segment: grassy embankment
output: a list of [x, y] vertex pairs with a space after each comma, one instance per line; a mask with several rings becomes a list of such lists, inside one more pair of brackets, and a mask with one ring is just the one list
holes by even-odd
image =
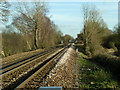
[[[78, 76], [79, 83], [79, 87], [82, 88], [120, 88], [119, 83], [116, 81], [119, 79], [117, 79], [120, 74], [119, 74], [120, 61], [119, 61], [114, 58], [109, 58], [108, 56], [100, 55], [93, 57], [91, 58], [93, 59], [87, 60], [88, 57], [82, 53], [80, 52], [78, 52], [77, 59], [77, 64], [79, 65], [76, 65], [80, 67], [78, 67], [79, 73], [79, 78]], [[79, 50], [79, 51], [81, 50], [82, 52], [82, 46]]]
[[79, 65], [78, 69], [79, 67], [78, 71], [79, 69], [79, 77], [80, 83], [79, 87], [82, 88], [118, 88], [119, 86], [118, 87], [118, 82], [112, 78], [112, 76], [109, 72], [103, 71], [105, 70], [101, 68], [94, 63], [88, 60], [87, 60], [83, 58], [87, 58], [87, 56], [86, 56], [82, 53], [78, 52], [78, 54], [77, 61]]

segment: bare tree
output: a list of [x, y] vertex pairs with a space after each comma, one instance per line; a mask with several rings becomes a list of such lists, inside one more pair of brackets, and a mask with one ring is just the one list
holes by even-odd
[[9, 8], [11, 5], [5, 0], [1, 0], [0, 3], [0, 20], [4, 23], [8, 21], [8, 17], [10, 12], [9, 9]]
[[[42, 2], [35, 2], [31, 4], [34, 5], [30, 8], [29, 9], [28, 3], [23, 3], [21, 7], [20, 5], [18, 11], [20, 14], [20, 16], [15, 18], [14, 17], [14, 21], [13, 23], [17, 28], [19, 30], [25, 34], [27, 38], [29, 35], [33, 35], [33, 40], [34, 48], [36, 49], [40, 48], [38, 46], [38, 36], [40, 39], [40, 34], [42, 34], [41, 31], [42, 33], [42, 28], [44, 20], [44, 19], [46, 16], [47, 10], [45, 4]], [[29, 45], [29, 41], [27, 39], [27, 43], [29, 47], [29, 49], [33, 48]], [[40, 32], [39, 34], [37, 33]]]
[[[6, 26], [7, 23], [9, 19], [8, 17], [10, 13], [9, 7], [11, 6], [10, 3], [9, 3], [5, 0], [0, 0], [0, 16], [1, 26]], [[3, 44], [2, 40], [3, 42], [2, 37], [2, 32], [0, 32], [0, 40], [1, 38], [0, 42], [1, 40], [0, 45], [1, 49], [0, 47], [0, 53], [3, 53], [4, 56], [5, 51], [4, 53], [3, 46], [4, 48]], [[3, 31], [5, 29], [0, 30]]]
[[104, 21], [101, 17], [99, 12], [100, 11], [95, 8], [96, 7], [91, 7], [87, 5], [88, 6], [84, 6], [83, 9], [84, 24], [83, 33], [83, 38], [86, 55], [87, 54], [91, 56], [91, 53], [89, 52], [93, 51], [92, 53], [95, 51], [99, 53], [99, 52], [95, 50], [99, 50], [97, 48], [103, 47], [101, 47], [102, 39], [105, 35], [105, 32], [109, 31], [108, 30], [107, 26], [104, 22]]
[[85, 52], [88, 52], [89, 50], [88, 43], [87, 30], [86, 32], [87, 26], [86, 27], [89, 16], [89, 7], [86, 5], [84, 5], [82, 9], [83, 11], [84, 24], [83, 33], [84, 34], [83, 37], [84, 41], [83, 39], [84, 42]]
[[[30, 50], [34, 47], [34, 49], [43, 48], [51, 46], [54, 46], [56, 43], [57, 32], [56, 31], [56, 25], [49, 19], [51, 18], [46, 15], [48, 12], [48, 10], [46, 4], [43, 2], [33, 2], [32, 4], [30, 3], [18, 3], [23, 5], [18, 7], [19, 9], [18, 8], [19, 15], [15, 17], [12, 24], [24, 35], [27, 43], [27, 47], [28, 46]], [[31, 5], [31, 7], [28, 6]]]

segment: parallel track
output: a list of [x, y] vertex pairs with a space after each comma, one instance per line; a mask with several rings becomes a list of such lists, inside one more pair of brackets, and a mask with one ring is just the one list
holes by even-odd
[[24, 64], [34, 60], [35, 59], [36, 59], [47, 54], [56, 50], [58, 49], [52, 49], [48, 51], [45, 51], [35, 54], [31, 56], [25, 57], [12, 62], [2, 65], [2, 74], [6, 73], [22, 65], [24, 65]]
[[[47, 64], [51, 62], [51, 66], [49, 67], [52, 67], [56, 64], [55, 63], [54, 59], [58, 57], [65, 49], [64, 47], [63, 49], [62, 49], [54, 55], [52, 57], [48, 58], [46, 57], [49, 55], [53, 53], [54, 52], [51, 52], [42, 56], [38, 58], [34, 58], [34, 56], [32, 59], [31, 58], [29, 62], [28, 61], [28, 60], [21, 62], [23, 64], [13, 70], [9, 72], [4, 74], [3, 76], [2, 74], [3, 79], [3, 83], [2, 86], [3, 84], [3, 89], [13, 89], [17, 87], [18, 85], [24, 81], [29, 77], [40, 69], [41, 72], [41, 68], [46, 67], [50, 66], [48, 65], [50, 64]], [[47, 73], [50, 69], [48, 68], [48, 69]], [[42, 72], [44, 71], [42, 68]], [[28, 62], [29, 63], [26, 63], [24, 62]], [[33, 58], [35, 60], [32, 60]]]
[[22, 89], [20, 88], [29, 89], [38, 89], [40, 86], [40, 82], [42, 82], [42, 80], [50, 71], [55, 65], [57, 62], [55, 62], [59, 60], [57, 59], [61, 59], [60, 58], [66, 51], [66, 49], [65, 49], [61, 51], [54, 56], [47, 62], [38, 70], [34, 73], [21, 84], [16, 88], [18, 89]]

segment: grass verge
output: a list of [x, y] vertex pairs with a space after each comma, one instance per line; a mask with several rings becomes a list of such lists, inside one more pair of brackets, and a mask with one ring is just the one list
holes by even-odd
[[105, 69], [103, 70], [105, 70], [111, 73], [113, 78], [116, 79], [120, 84], [120, 58], [111, 57], [107, 55], [99, 55], [95, 56], [90, 60], [95, 63], [101, 67]]
[[86, 89], [90, 88], [94, 89], [107, 88], [119, 88], [118, 82], [112, 78], [112, 77], [111, 73], [105, 71], [94, 63], [90, 61], [85, 59], [86, 58], [88, 57], [82, 53], [78, 52], [77, 59], [77, 64], [80, 64], [78, 65], [79, 67], [78, 66], [79, 74], [79, 78], [78, 76], [79, 84], [79, 88], [86, 88]]

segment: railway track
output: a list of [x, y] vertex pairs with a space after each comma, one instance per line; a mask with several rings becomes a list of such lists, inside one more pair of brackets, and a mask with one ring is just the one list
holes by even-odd
[[50, 52], [56, 49], [64, 47], [64, 45], [59, 45], [55, 47], [50, 49], [50, 50], [43, 51], [32, 55], [21, 58], [11, 62], [5, 63], [7, 64], [2, 64], [2, 67], [0, 69], [2, 69], [2, 74], [3, 74], [19, 66], [24, 64], [37, 58]]
[[51, 52], [53, 52], [59, 48], [55, 48], [57, 49], [52, 49], [48, 51], [45, 51], [35, 54], [34, 55], [22, 58], [9, 63], [5, 64], [2, 65], [2, 74], [3, 74], [12, 70], [22, 65], [24, 65], [24, 64], [34, 60], [35, 59], [36, 59], [47, 54]]
[[49, 50], [43, 51], [32, 55], [21, 58], [11, 62], [5, 63], [7, 64], [2, 64], [2, 68], [0, 68], [2, 72], [1, 74], [3, 74], [9, 71], [11, 71], [11, 70], [20, 66], [31, 61], [44, 55], [48, 53], [63, 47], [66, 45], [57, 45], [57, 46], [52, 48]]
[[[39, 72], [40, 69], [41, 75], [40, 79], [42, 79], [46, 74], [47, 73], [48, 73], [51, 68], [55, 66], [53, 65], [55, 65], [57, 61], [54, 60], [60, 56], [60, 55], [64, 53], [67, 47], [61, 49], [57, 51], [56, 52], [54, 55], [53, 52], [48, 53], [38, 58], [35, 58], [35, 59], [28, 62], [26, 61], [24, 61], [28, 63], [20, 62], [25, 64], [19, 66], [19, 67], [13, 69], [13, 70], [3, 74], [2, 77], [2, 82], [3, 80], [2, 84], [2, 88], [6, 90], [7, 89], [13, 89], [15, 88], [20, 84], [25, 81], [26, 82], [25, 80], [32, 75], [32, 76], [37, 74], [33, 74], [36, 72], [36, 73]], [[47, 56], [51, 55], [52, 53], [53, 55], [49, 57]]]

